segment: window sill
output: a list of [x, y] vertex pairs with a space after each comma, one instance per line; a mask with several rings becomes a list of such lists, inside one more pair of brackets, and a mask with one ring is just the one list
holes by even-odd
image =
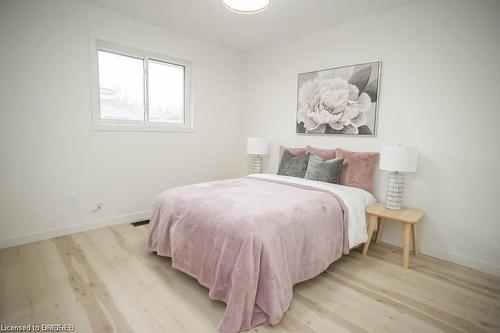
[[163, 132], [186, 133], [195, 133], [194, 127], [183, 124], [176, 125], [174, 124], [157, 124], [153, 125], [149, 124], [127, 124], [97, 123], [99, 124], [94, 124], [93, 129], [95, 131], [108, 131], [141, 132]]

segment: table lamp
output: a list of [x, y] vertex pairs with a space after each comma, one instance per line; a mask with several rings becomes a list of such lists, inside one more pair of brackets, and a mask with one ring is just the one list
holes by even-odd
[[381, 150], [379, 168], [383, 170], [393, 171], [389, 176], [387, 189], [386, 204], [385, 203], [386, 208], [393, 210], [400, 210], [404, 186], [404, 174], [401, 172], [415, 172], [417, 168], [417, 164], [418, 156], [417, 147], [413, 146], [403, 146], [399, 144], [395, 145], [391, 145], [383, 146]]
[[269, 152], [269, 141], [263, 138], [253, 137], [249, 137], [247, 140], [247, 154], [253, 155], [253, 168], [252, 166], [253, 173], [262, 173], [263, 167], [263, 160], [262, 155], [267, 155]]

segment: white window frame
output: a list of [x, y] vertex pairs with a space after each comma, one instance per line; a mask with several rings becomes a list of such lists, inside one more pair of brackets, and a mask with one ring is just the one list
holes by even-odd
[[[192, 63], [189, 61], [163, 55], [152, 52], [141, 50], [98, 39], [94, 39], [90, 44], [91, 85], [92, 103], [92, 112], [93, 126], [94, 130], [113, 131], [146, 131], [169, 132], [194, 132], [193, 119], [193, 112], [191, 106], [191, 77]], [[145, 117], [144, 121], [126, 120], [115, 120], [101, 119], [100, 108], [100, 91], [99, 86], [98, 53], [99, 50], [136, 58], [143, 60], [144, 66], [143, 76], [144, 84], [144, 109]], [[148, 60], [154, 60], [184, 67], [184, 123], [175, 123], [149, 122], [149, 113], [147, 72]]]

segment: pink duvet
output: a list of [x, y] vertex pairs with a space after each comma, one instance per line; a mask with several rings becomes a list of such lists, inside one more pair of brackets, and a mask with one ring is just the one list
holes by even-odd
[[293, 285], [316, 276], [349, 250], [347, 236], [347, 214], [341, 200], [331, 193], [308, 186], [260, 179], [242, 178], [186, 186], [168, 190], [159, 195], [154, 203], [147, 243], [147, 248], [159, 255], [171, 257], [173, 267], [192, 276], [209, 289], [209, 298], [226, 302], [227, 306], [218, 330], [223, 333], [231, 333], [247, 330], [268, 320], [273, 325], [279, 322], [291, 302]]

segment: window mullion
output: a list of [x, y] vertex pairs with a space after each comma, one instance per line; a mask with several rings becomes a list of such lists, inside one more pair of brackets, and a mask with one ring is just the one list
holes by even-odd
[[144, 58], [144, 76], [143, 74], [144, 80], [144, 113], [145, 123], [149, 125], [149, 85], [148, 74], [149, 76], [148, 69], [148, 59], [149, 59], [146, 55]]

